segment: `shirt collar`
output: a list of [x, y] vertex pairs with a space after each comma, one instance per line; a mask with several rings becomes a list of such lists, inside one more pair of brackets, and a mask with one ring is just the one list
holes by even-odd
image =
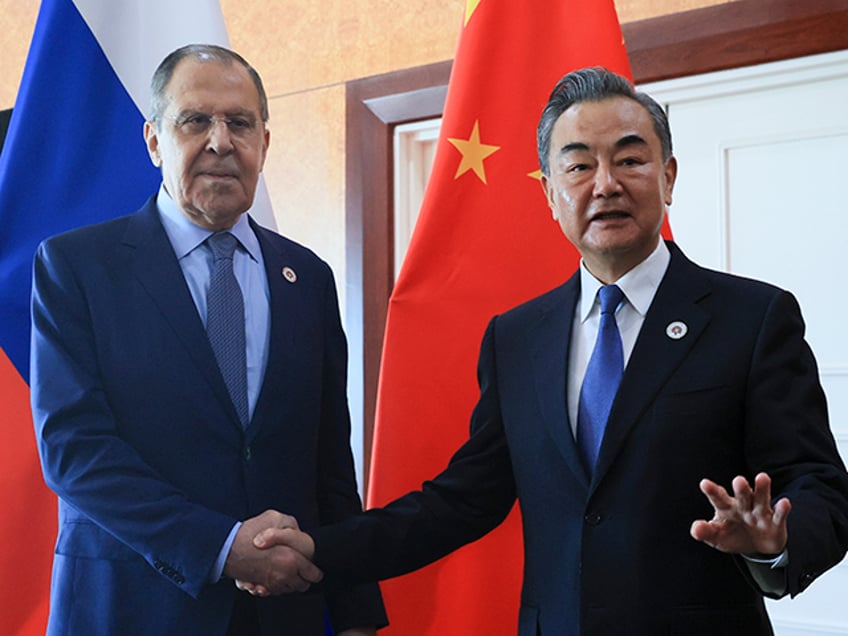
[[[213, 232], [197, 225], [188, 219], [179, 209], [162, 184], [157, 195], [156, 204], [158, 208], [163, 225], [178, 259], [182, 259], [206, 240]], [[246, 214], [242, 214], [229, 230], [238, 240], [253, 260], [259, 262], [261, 258], [261, 252], [258, 240], [251, 228]]]
[[[653, 252], [644, 260], [621, 277], [615, 283], [622, 291], [630, 304], [641, 316], [645, 316], [670, 262], [670, 252], [662, 238]], [[581, 290], [580, 303], [578, 311], [581, 322], [586, 320], [594, 307], [598, 290], [603, 284], [590, 273], [581, 258], [580, 275]]]

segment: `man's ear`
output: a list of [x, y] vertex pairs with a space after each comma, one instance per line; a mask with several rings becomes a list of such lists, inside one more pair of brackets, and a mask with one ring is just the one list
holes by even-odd
[[540, 178], [540, 184], [547, 202], [552, 214], [552, 218], [558, 222], [558, 218], [556, 208], [554, 204], [554, 197], [553, 188], [548, 177], [542, 174]]
[[267, 157], [268, 149], [270, 145], [270, 131], [265, 127], [264, 136], [264, 142], [262, 152], [262, 156], [260, 166], [260, 172], [264, 171], [264, 164]]
[[153, 122], [149, 121], [145, 121], [143, 131], [143, 133], [149, 156], [154, 166], [161, 167], [161, 158], [159, 150], [159, 145], [157, 125]]
[[677, 164], [675, 156], [671, 156], [666, 163], [664, 167], [664, 174], [665, 180], [663, 196], [664, 196], [664, 203], [668, 206], [672, 204], [672, 195], [677, 173]]

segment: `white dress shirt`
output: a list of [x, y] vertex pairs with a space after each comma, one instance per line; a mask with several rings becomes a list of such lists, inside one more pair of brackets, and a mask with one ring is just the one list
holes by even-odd
[[[621, 338], [625, 370], [649, 308], [670, 263], [670, 253], [664, 241], [660, 240], [654, 251], [643, 261], [614, 282], [624, 294], [624, 298], [617, 309], [615, 315]], [[581, 259], [580, 270], [580, 296], [574, 313], [568, 365], [567, 388], [567, 405], [572, 434], [576, 435], [580, 390], [598, 333], [600, 320], [600, 303], [598, 299], [598, 291], [604, 284], [592, 275]], [[788, 562], [788, 551], [784, 550], [777, 558], [763, 559], [742, 555], [754, 579], [764, 592], [782, 594], [786, 586], [784, 569]]]
[[[631, 355], [646, 315], [670, 261], [670, 251], [661, 239], [650, 256], [615, 282], [624, 294], [624, 299], [619, 306], [615, 315], [621, 337], [625, 369]], [[576, 434], [577, 418], [580, 390], [598, 333], [600, 318], [600, 307], [597, 292], [603, 284], [592, 275], [581, 260], [580, 271], [581, 291], [574, 315], [568, 364], [567, 389], [567, 404], [572, 433]]]

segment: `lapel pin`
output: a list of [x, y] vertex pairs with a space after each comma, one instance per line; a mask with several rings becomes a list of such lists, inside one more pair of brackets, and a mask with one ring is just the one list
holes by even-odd
[[688, 327], [683, 321], [674, 321], [669, 323], [666, 329], [666, 335], [673, 340], [680, 340], [688, 333]]
[[293, 269], [287, 266], [282, 268], [282, 274], [285, 279], [290, 283], [295, 283], [297, 279], [297, 275]]

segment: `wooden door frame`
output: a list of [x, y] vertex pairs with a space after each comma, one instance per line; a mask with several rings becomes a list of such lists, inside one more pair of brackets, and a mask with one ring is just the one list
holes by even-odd
[[[451, 60], [352, 81], [346, 83], [346, 313], [351, 359], [362, 373], [352, 373], [350, 393], [361, 392], [364, 471], [366, 485], [371, 453], [377, 386], [388, 302], [394, 280], [393, 195], [393, 136], [396, 125], [441, 116], [451, 67]], [[848, 49], [848, 9], [844, 0], [738, 0], [715, 6], [622, 24], [634, 78], [637, 84]], [[359, 408], [359, 399], [352, 398], [352, 408]]]

